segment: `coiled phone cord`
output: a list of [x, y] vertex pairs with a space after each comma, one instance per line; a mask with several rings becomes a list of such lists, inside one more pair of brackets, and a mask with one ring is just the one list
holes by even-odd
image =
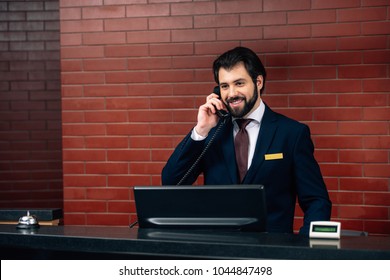
[[196, 160], [188, 170], [182, 178], [177, 184], [177, 186], [181, 185], [188, 177], [193, 171], [203, 157], [206, 153], [211, 145], [214, 141], [215, 137], [219, 134], [219, 132], [225, 123], [228, 118], [226, 117], [224, 118], [222, 118], [218, 125], [216, 130], [215, 132], [206, 146]]

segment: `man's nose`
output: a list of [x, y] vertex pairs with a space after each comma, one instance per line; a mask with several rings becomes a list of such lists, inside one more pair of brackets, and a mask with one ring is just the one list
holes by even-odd
[[232, 97], [236, 95], [236, 90], [235, 86], [231, 85], [232, 86], [229, 86], [228, 92], [229, 90], [228, 94], [228, 97]]

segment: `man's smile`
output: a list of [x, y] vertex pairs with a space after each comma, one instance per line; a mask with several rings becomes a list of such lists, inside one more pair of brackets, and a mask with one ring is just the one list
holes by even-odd
[[231, 107], [235, 107], [240, 106], [241, 103], [245, 102], [245, 98], [243, 97], [237, 96], [235, 97], [229, 98], [228, 97], [227, 102]]

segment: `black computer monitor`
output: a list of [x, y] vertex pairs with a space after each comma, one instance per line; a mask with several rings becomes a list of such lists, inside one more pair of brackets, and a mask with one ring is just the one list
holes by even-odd
[[258, 231], [262, 232], [266, 231], [266, 215], [265, 192], [263, 185], [232, 185], [226, 186], [217, 185], [213, 186], [134, 186], [134, 192], [139, 228], [176, 228], [209, 229], [232, 229], [248, 231]]

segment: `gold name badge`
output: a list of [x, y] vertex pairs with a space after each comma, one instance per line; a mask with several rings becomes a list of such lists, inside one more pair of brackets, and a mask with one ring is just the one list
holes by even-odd
[[272, 154], [265, 154], [265, 160], [272, 160], [283, 159], [283, 153], [276, 153]]

